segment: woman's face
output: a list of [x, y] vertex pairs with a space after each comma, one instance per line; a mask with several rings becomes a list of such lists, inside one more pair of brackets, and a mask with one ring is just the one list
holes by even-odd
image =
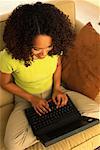
[[50, 36], [46, 35], [37, 35], [33, 42], [33, 49], [32, 47], [33, 57], [36, 58], [41, 59], [45, 57], [48, 53], [50, 51], [53, 49], [52, 40], [52, 38]]

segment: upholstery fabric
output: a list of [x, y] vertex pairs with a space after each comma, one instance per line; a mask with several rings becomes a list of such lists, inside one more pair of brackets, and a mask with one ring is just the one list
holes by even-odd
[[73, 48], [69, 49], [68, 53], [67, 53], [63, 56], [62, 63], [63, 67], [62, 68], [62, 79], [65, 84], [66, 84], [66, 88], [79, 92], [93, 99], [95, 99], [98, 94], [100, 90], [100, 36], [94, 29], [91, 24], [92, 23], [88, 23], [88, 24], [84, 26], [76, 37]]
[[8, 104], [12, 102], [13, 102], [13, 94], [10, 93], [6, 91], [0, 87], [0, 107]]
[[76, 22], [74, 21], [76, 21], [75, 18], [76, 17], [75, 14], [75, 3], [73, 3], [73, 1], [66, 0], [66, 2], [65, 2], [62, 0], [63, 1], [55, 0], [53, 1], [48, 2], [52, 4], [53, 4], [67, 15], [68, 15], [71, 22], [74, 27], [75, 27]]
[[3, 139], [4, 137], [6, 125], [10, 114], [13, 108], [13, 104], [11, 103], [9, 104], [8, 104], [2, 107], [0, 107], [0, 150], [3, 150], [4, 148], [4, 142], [3, 144], [4, 140]]
[[95, 100], [99, 105], [100, 103], [100, 92], [99, 92], [95, 99]]

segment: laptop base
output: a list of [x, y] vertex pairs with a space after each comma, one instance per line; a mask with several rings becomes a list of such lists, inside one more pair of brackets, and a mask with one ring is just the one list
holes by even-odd
[[43, 145], [47, 147], [48, 146], [57, 142], [63, 139], [73, 135], [82, 131], [99, 123], [99, 119], [92, 118], [90, 117], [82, 116], [81, 120], [78, 120], [72, 123], [67, 126], [63, 126], [59, 128], [61, 129], [56, 128], [58, 129], [54, 130], [51, 132], [42, 133], [42, 135], [37, 133], [37, 139], [39, 139]]

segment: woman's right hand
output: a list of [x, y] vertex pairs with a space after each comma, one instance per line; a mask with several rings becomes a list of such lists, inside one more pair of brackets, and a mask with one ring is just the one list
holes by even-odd
[[49, 105], [47, 101], [47, 100], [40, 98], [36, 96], [34, 98], [34, 95], [31, 99], [32, 106], [33, 106], [36, 112], [40, 115], [47, 113], [50, 111]]
[[9, 74], [0, 72], [0, 83], [1, 87], [12, 93], [21, 97], [32, 103], [32, 107], [33, 106], [35, 110], [39, 115], [44, 114], [50, 111], [50, 109], [48, 103], [45, 99], [40, 98], [36, 96], [34, 96], [29, 93], [25, 91], [14, 83], [12, 81], [12, 74]]

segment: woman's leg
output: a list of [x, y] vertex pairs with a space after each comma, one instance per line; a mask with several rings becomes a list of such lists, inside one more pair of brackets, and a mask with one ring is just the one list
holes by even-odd
[[62, 91], [67, 94], [68, 94], [68, 95], [71, 99], [75, 105], [82, 115], [83, 115], [96, 118], [100, 119], [100, 110], [99, 112], [100, 108], [100, 105], [90, 98], [89, 98], [86, 96], [77, 92], [68, 90], [63, 87], [62, 86]]
[[30, 107], [30, 104], [26, 101], [19, 97], [16, 97], [18, 101], [16, 102], [15, 107], [12, 113], [11, 114], [7, 124], [5, 136], [4, 140], [6, 148], [9, 150], [24, 150], [25, 148], [30, 146], [31, 145], [36, 144], [34, 143], [38, 142], [36, 138], [33, 134], [29, 125], [28, 126], [28, 122], [25, 116], [24, 111], [25, 108]]
[[[32, 131], [30, 126], [29, 126], [28, 122], [24, 113], [24, 109], [30, 107], [31, 105], [30, 103], [25, 100], [21, 98], [16, 96], [16, 100], [15, 107], [12, 113], [11, 114], [7, 124], [5, 136], [4, 143], [5, 141], [5, 145], [7, 149], [8, 150], [24, 150], [24, 149], [29, 147], [33, 145], [38, 142], [39, 142], [36, 138]], [[37, 95], [38, 96], [42, 98], [49, 99], [51, 95], [51, 90], [49, 90], [41, 94]]]

